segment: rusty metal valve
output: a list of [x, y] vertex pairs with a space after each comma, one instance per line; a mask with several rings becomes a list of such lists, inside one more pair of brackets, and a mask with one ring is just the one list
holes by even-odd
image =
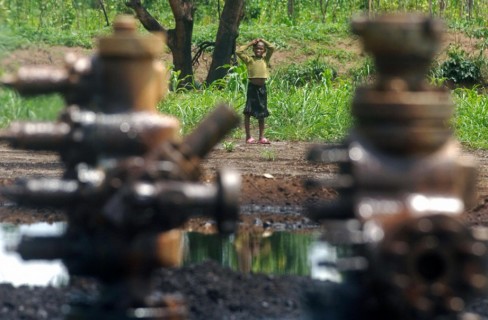
[[453, 113], [453, 107], [448, 90], [429, 86], [425, 77], [442, 35], [442, 25], [440, 21], [417, 15], [382, 15], [374, 19], [357, 18], [352, 21], [352, 31], [361, 37], [366, 51], [373, 55], [378, 72], [375, 83], [357, 88], [352, 105], [352, 114], [355, 118], [355, 125], [342, 145], [316, 146], [308, 154], [308, 160], [338, 165], [337, 177], [332, 181], [318, 180], [306, 181], [307, 186], [323, 185], [337, 189], [338, 199], [319, 202], [308, 209], [309, 216], [324, 223], [323, 240], [339, 247], [344, 253], [334, 264], [343, 273], [346, 280], [334, 288], [339, 292], [349, 292], [343, 298], [359, 304], [357, 311], [347, 310], [347, 303], [340, 307], [324, 302], [327, 311], [342, 315], [339, 319], [430, 319], [443, 316], [457, 317], [473, 297], [485, 294], [488, 290], [488, 279], [486, 272], [488, 266], [487, 237], [482, 233], [476, 233], [462, 223], [461, 216], [475, 202], [476, 164], [473, 158], [462, 155], [459, 143], [453, 136], [449, 121]]
[[163, 38], [157, 35], [138, 35], [133, 17], [121, 16], [115, 20], [113, 34], [100, 39], [97, 52], [90, 58], [67, 57], [64, 68], [44, 67], [21, 68], [17, 74], [4, 77], [1, 82], [25, 95], [57, 92], [62, 94], [68, 104], [55, 122], [16, 122], [0, 133], [0, 140], [8, 142], [12, 147], [57, 152], [66, 168], [61, 178], [26, 179], [0, 189], [0, 193], [20, 205], [58, 207], [65, 211], [68, 222], [66, 233], [57, 237], [23, 238], [17, 249], [24, 259], [62, 259], [71, 275], [95, 277], [103, 285], [99, 298], [79, 297], [82, 303], [72, 302], [65, 319], [186, 319], [187, 311], [182, 299], [154, 293], [151, 279], [153, 271], [160, 267], [177, 266], [181, 261], [181, 234], [179, 230], [191, 217], [204, 215], [214, 218], [220, 233], [227, 234], [234, 232], [237, 226], [241, 177], [231, 169], [220, 170], [214, 183], [201, 183], [201, 161], [221, 139], [239, 124], [239, 117], [231, 107], [223, 104], [218, 106], [186, 137], [180, 137], [180, 123], [176, 118], [159, 113], [157, 105], [168, 89], [167, 71], [159, 59], [164, 47]]

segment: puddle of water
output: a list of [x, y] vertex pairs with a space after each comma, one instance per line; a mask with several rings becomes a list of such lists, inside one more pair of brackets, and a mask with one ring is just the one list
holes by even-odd
[[59, 223], [54, 224], [42, 223], [38, 223], [30, 225], [22, 225], [0, 224], [0, 282], [5, 283], [10, 283], [15, 286], [23, 285], [42, 286], [52, 285], [59, 286], [67, 283], [68, 279], [68, 274], [66, 269], [60, 260], [49, 261], [43, 260], [25, 261], [15, 252], [11, 252], [8, 248], [15, 246], [19, 241], [22, 235], [32, 236], [55, 235], [59, 235], [63, 233], [65, 229], [65, 224]]
[[[322, 263], [325, 261], [334, 263], [336, 255], [334, 248], [324, 243], [317, 242], [317, 233], [292, 233], [288, 232], [262, 233], [248, 233], [235, 235], [224, 238], [218, 235], [208, 235], [192, 232], [184, 232], [182, 247], [183, 265], [201, 262], [212, 259], [236, 271], [282, 275], [295, 275], [310, 276], [314, 278], [339, 281], [340, 277], [330, 265]], [[66, 223], [38, 223], [30, 225], [22, 225], [0, 224], [0, 283], [10, 283], [14, 285], [59, 286], [66, 284], [69, 278], [68, 272], [61, 261], [23, 261], [18, 254], [6, 249], [17, 244], [23, 235], [34, 236], [53, 236], [62, 234], [66, 227]]]
[[310, 233], [302, 233], [276, 232], [272, 234], [260, 233], [251, 233], [241, 234], [223, 239], [217, 235], [207, 235], [196, 233], [187, 233], [186, 237], [188, 241], [184, 259], [185, 263], [195, 263], [210, 259], [216, 260], [223, 265], [244, 273], [250, 272], [257, 273], [299, 275], [310, 275], [311, 270], [309, 256], [309, 248], [316, 238], [316, 234]]

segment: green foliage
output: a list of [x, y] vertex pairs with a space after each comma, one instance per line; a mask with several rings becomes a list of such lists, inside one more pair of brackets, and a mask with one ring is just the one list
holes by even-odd
[[476, 28], [468, 30], [467, 29], [467, 34], [475, 38], [482, 39], [484, 39], [488, 38], [488, 27], [483, 27], [479, 28]]
[[[266, 121], [266, 136], [274, 140], [315, 140], [336, 141], [343, 138], [352, 124], [349, 108], [355, 86], [369, 79], [375, 71], [371, 58], [360, 61], [355, 68], [338, 75], [334, 66], [315, 58], [304, 63], [287, 67], [274, 65], [271, 78], [268, 83], [268, 103], [271, 115]], [[299, 54], [314, 57], [331, 57], [340, 63], [353, 61], [353, 56], [335, 46], [335, 41], [340, 37], [349, 36], [349, 21], [352, 15], [365, 9], [363, 0], [345, 0], [329, 1], [327, 10], [321, 10], [316, 0], [296, 1], [295, 13], [289, 17], [285, 0], [247, 0], [246, 5], [246, 15], [240, 27], [238, 43], [244, 43], [256, 37], [264, 37], [276, 44], [278, 50], [289, 47], [290, 43], [299, 44]], [[98, 1], [16, 0], [0, 0], [0, 54], [34, 43], [57, 45], [92, 47], [94, 37], [111, 32], [110, 24], [116, 15], [130, 12], [121, 0], [104, 0], [109, 20], [108, 26]], [[247, 81], [246, 67], [241, 64], [229, 67], [228, 77], [207, 87], [193, 86], [196, 90], [179, 89], [169, 93], [166, 100], [161, 102], [158, 107], [162, 112], [174, 115], [181, 121], [182, 133], [189, 133], [218, 103], [227, 102], [240, 114], [244, 106]], [[457, 113], [452, 122], [458, 136], [467, 144], [478, 147], [488, 147], [484, 139], [488, 125], [484, 119], [487, 112], [486, 97], [473, 90], [455, 90]], [[41, 120], [53, 120], [64, 104], [59, 96], [44, 96], [24, 100], [6, 89], [0, 92], [0, 125], [4, 126], [16, 119]], [[459, 50], [452, 50], [445, 64], [437, 66], [432, 73], [431, 81], [438, 85], [447, 80], [455, 82], [474, 81], [479, 84], [481, 79], [485, 79], [484, 70], [486, 63], [481, 56], [471, 56]], [[431, 14], [444, 17], [449, 26], [462, 30], [479, 39], [487, 38], [488, 30], [485, 14], [488, 10], [488, 1], [477, 1], [470, 18], [460, 0], [449, 3], [442, 14], [435, 5]], [[193, 42], [214, 41], [219, 19], [216, 1], [203, 0], [197, 2]], [[417, 10], [428, 14], [428, 0], [408, 0], [404, 1], [376, 1], [374, 12]], [[144, 0], [144, 4], [157, 20], [170, 29], [175, 25], [168, 1]], [[172, 72], [171, 87], [178, 88], [177, 72]], [[242, 128], [233, 132], [234, 138], [243, 138]], [[488, 41], [481, 42], [480, 53], [488, 47]]]
[[227, 76], [221, 82], [213, 84], [219, 86], [221, 85], [227, 88], [227, 90], [233, 91], [236, 94], [241, 94], [239, 93], [245, 94], [247, 89], [246, 90], [247, 80], [247, 69], [245, 65], [241, 63], [236, 66], [223, 66], [229, 68]]
[[374, 63], [372, 58], [368, 57], [357, 67], [351, 68], [348, 72], [348, 76], [352, 78], [353, 83], [358, 84], [362, 84], [369, 81], [371, 77], [375, 74], [376, 70]]
[[[81, 41], [81, 37], [75, 41], [68, 42], [61, 34], [71, 30], [79, 32], [83, 36], [90, 38], [99, 33], [110, 30], [110, 24], [116, 15], [124, 13], [133, 13], [125, 5], [125, 1], [117, 0], [103, 0], [109, 21], [108, 26], [99, 1], [93, 0], [86, 1], [74, 0], [0, 0], [0, 22], [5, 26], [21, 34], [32, 36], [31, 41], [46, 41], [51, 44], [66, 45], [68, 44], [90, 46], [92, 41]], [[266, 34], [280, 45], [287, 45], [285, 40], [320, 41], [327, 40], [328, 35], [332, 33], [346, 34], [349, 29], [348, 22], [352, 16], [367, 9], [364, 0], [345, 0], [327, 1], [322, 4], [314, 0], [295, 1], [294, 12], [289, 14], [286, 0], [248, 0], [241, 30], [243, 38], [254, 37]], [[486, 37], [486, 13], [488, 9], [488, 1], [475, 1], [471, 15], [461, 0], [448, 1], [446, 8], [441, 13], [437, 5], [432, 7], [434, 16], [442, 16], [450, 26], [463, 30], [474, 30], [472, 35], [479, 38]], [[196, 1], [194, 43], [213, 40], [224, 2], [210, 1]], [[415, 11], [430, 14], [428, 0], [408, 0], [404, 1], [375, 1], [374, 6], [375, 13], [394, 11]], [[174, 28], [174, 21], [168, 1], [144, 0], [143, 4], [154, 17], [168, 28]]]
[[[351, 83], [343, 79], [326, 77], [318, 82], [307, 84], [301, 87], [291, 86], [274, 75], [268, 82], [268, 105], [272, 116], [266, 119], [267, 127], [267, 137], [276, 140], [317, 140], [336, 141], [344, 137], [351, 124], [351, 117], [349, 113], [349, 107], [354, 87]], [[189, 133], [216, 105], [223, 101], [234, 107], [237, 113], [241, 114], [245, 103], [246, 86], [243, 79], [244, 71], [238, 66], [227, 78], [208, 87], [204, 87], [198, 90], [181, 90], [176, 93], [171, 91], [165, 100], [159, 104], [159, 111], [176, 116], [181, 121], [183, 134]], [[243, 132], [237, 131], [236, 134], [235, 138], [241, 138]]]
[[226, 141], [222, 142], [222, 145], [225, 151], [226, 150], [228, 152], [233, 152], [235, 149], [235, 143], [232, 141]]
[[485, 83], [482, 73], [482, 68], [486, 66], [486, 62], [481, 55], [473, 57], [468, 54], [463, 50], [455, 47], [448, 51], [448, 57], [446, 61], [442, 62], [438, 68], [433, 70], [434, 77], [442, 78], [455, 84], [481, 84]]
[[244, 21], [254, 20], [258, 20], [261, 16], [262, 12], [262, 1], [251, 0], [246, 3], [244, 19]]
[[286, 84], [275, 81], [270, 84], [268, 103], [271, 114], [267, 121], [268, 125], [267, 134], [271, 138], [279, 140], [317, 140], [336, 141], [344, 137], [351, 124], [351, 117], [349, 111], [350, 102], [352, 98], [353, 88], [349, 82], [339, 79], [332, 82], [324, 81], [316, 85], [308, 84], [302, 87], [290, 87]]
[[461, 88], [453, 90], [453, 96], [456, 107], [456, 115], [452, 120], [452, 124], [455, 129], [457, 137], [459, 140], [470, 147], [488, 149], [488, 96], [471, 89]]
[[301, 43], [304, 47], [308, 41], [319, 42], [323, 45], [327, 43], [332, 43], [332, 38], [331, 34], [338, 35], [346, 35], [348, 31], [348, 27], [346, 23], [338, 24], [339, 23], [324, 24], [311, 21], [307, 21], [298, 25], [288, 25], [282, 24], [278, 25], [249, 23], [240, 25], [240, 35], [238, 39], [238, 43], [245, 43], [251, 40], [265, 35], [266, 39], [277, 45], [278, 49], [282, 48], [286, 48], [291, 41], [295, 41]]
[[266, 161], [275, 161], [276, 157], [276, 151], [272, 148], [267, 148], [263, 150], [262, 149], [260, 156], [261, 154], [261, 158]]
[[34, 98], [22, 98], [14, 92], [10, 90], [0, 90], [0, 116], [0, 127], [5, 127], [13, 121], [20, 120], [39, 120], [52, 121], [56, 119], [64, 104], [60, 96], [56, 95], [52, 95], [38, 96]]
[[[310, 267], [308, 263], [308, 250], [311, 245], [315, 241], [316, 235], [310, 234], [283, 232], [276, 232], [268, 236], [257, 233], [242, 232], [234, 237], [224, 238], [218, 235], [207, 235], [195, 232], [185, 233], [185, 238], [188, 250], [185, 250], [184, 260], [184, 264], [193, 264], [211, 259], [219, 262], [220, 264], [241, 272], [249, 272], [271, 274], [283, 274], [306, 275], [310, 275]], [[249, 264], [244, 264], [242, 261], [249, 258], [250, 256]]]
[[0, 26], [0, 57], [4, 55], [8, 52], [16, 49], [26, 45], [30, 42], [25, 38], [21, 36], [15, 35], [11, 32], [11, 30], [4, 26]]
[[288, 66], [277, 71], [275, 77], [280, 80], [289, 85], [294, 86], [303, 86], [307, 84], [315, 83], [319, 83], [325, 81], [330, 81], [337, 77], [337, 71], [328, 64], [317, 59], [313, 59], [315, 60], [310, 60], [302, 64], [292, 64]]

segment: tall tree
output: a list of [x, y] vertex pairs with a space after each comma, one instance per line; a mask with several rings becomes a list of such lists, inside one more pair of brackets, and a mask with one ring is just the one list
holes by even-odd
[[295, 0], [288, 0], [287, 3], [287, 13], [289, 18], [292, 19], [294, 17], [295, 11]]
[[444, 0], [439, 0], [439, 15], [442, 16], [443, 16], [446, 6], [446, 1]]
[[[194, 23], [194, 14], [196, 7], [192, 0], [168, 0], [175, 20], [175, 29], [168, 29], [161, 25], [147, 10], [142, 4], [141, 0], [130, 0], [125, 4], [132, 9], [141, 23], [148, 31], [165, 33], [167, 37], [168, 46], [172, 53], [173, 59], [174, 69], [180, 72], [179, 78], [182, 86], [191, 83], [194, 77], [192, 65], [192, 38]], [[216, 80], [224, 77], [227, 71], [224, 66], [229, 64], [231, 56], [235, 49], [235, 43], [243, 13], [244, 0], [226, 0], [220, 20], [218, 32], [216, 36], [215, 47], [211, 66], [206, 81], [210, 83]]]
[[226, 75], [228, 70], [225, 66], [230, 64], [231, 55], [235, 52], [236, 43], [236, 39], [238, 35], [238, 29], [243, 16], [244, 0], [227, 0], [225, 3], [222, 14], [220, 18], [219, 26], [216, 39], [215, 49], [213, 53], [212, 61], [206, 81], [207, 83], [211, 83], [216, 80], [221, 79]]
[[473, 18], [472, 17], [473, 8], [474, 4], [474, 0], [467, 0], [468, 14], [469, 19]]
[[329, 1], [327, 0], [319, 0], [319, 5], [321, 13], [321, 16], [322, 22], [325, 22], [327, 13], [328, 5], [329, 5]]
[[168, 46], [172, 53], [174, 68], [180, 72], [179, 76], [182, 84], [184, 85], [193, 81], [193, 73], [191, 61], [191, 44], [193, 29], [193, 16], [195, 9], [192, 0], [169, 0], [170, 5], [175, 21], [175, 29], [168, 29], [161, 25], [147, 10], [142, 4], [141, 0], [130, 0], [125, 4], [135, 11], [136, 16], [145, 28], [151, 32], [163, 32], [166, 36]]

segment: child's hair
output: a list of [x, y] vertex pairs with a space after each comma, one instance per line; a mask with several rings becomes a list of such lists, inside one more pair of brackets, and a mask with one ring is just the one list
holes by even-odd
[[265, 50], [266, 50], [266, 46], [265, 46], [264, 42], [260, 41], [258, 41], [254, 44], [253, 45], [253, 49], [256, 48], [259, 43], [263, 44]]

